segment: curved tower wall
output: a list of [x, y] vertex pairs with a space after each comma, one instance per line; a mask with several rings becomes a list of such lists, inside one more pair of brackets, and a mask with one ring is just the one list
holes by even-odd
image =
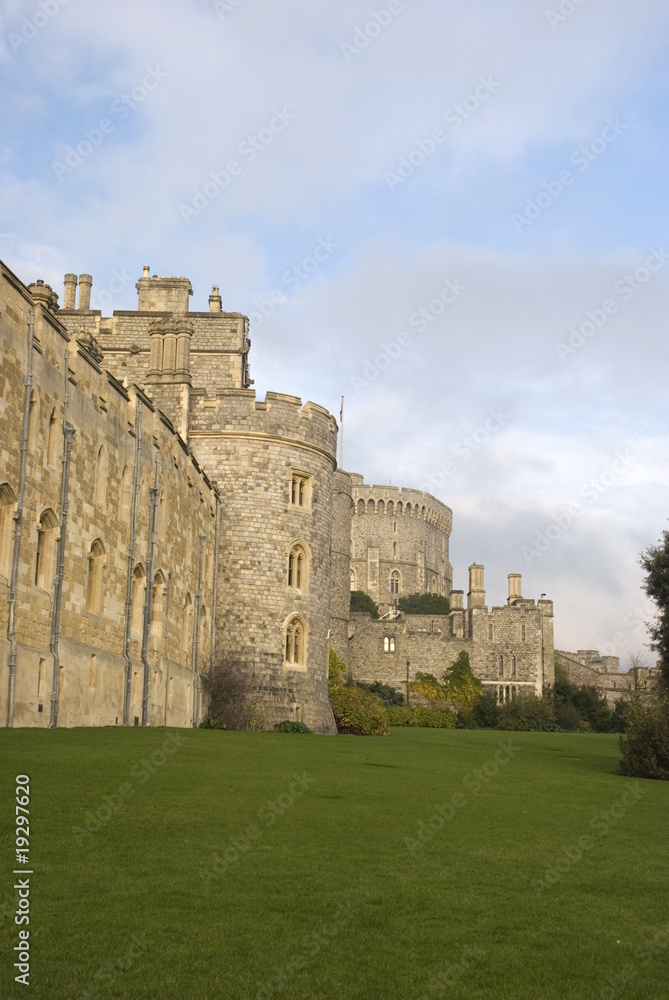
[[[452, 590], [452, 569], [449, 559], [449, 539], [452, 527], [452, 511], [437, 499], [422, 491], [386, 486], [370, 486], [363, 483], [362, 476], [352, 474], [352, 554], [351, 565], [356, 589], [366, 591], [379, 605], [391, 605], [399, 595], [434, 592], [447, 597]], [[396, 594], [391, 588], [392, 573], [399, 574], [399, 589]]]
[[[336, 732], [328, 696], [327, 671], [332, 566], [331, 545], [333, 521], [333, 475], [336, 464], [336, 422], [324, 408], [288, 395], [268, 392], [265, 401], [257, 401], [252, 390], [219, 390], [215, 400], [194, 399], [191, 404], [189, 442], [196, 456], [216, 483], [221, 496], [218, 557], [216, 663], [226, 676], [231, 700], [246, 717], [236, 719], [241, 727], [249, 718], [266, 728], [285, 719], [302, 721], [318, 732]], [[295, 656], [286, 652], [287, 630], [292, 619], [306, 631], [306, 648]], [[289, 553], [300, 544], [302, 556], [299, 587], [289, 580]], [[293, 477], [299, 482], [293, 494]]]

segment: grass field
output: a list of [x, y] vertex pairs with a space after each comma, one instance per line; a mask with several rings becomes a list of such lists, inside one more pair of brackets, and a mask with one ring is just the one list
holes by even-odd
[[[3, 773], [0, 813], [3, 849], [1, 995], [73, 1000], [96, 997], [263, 1000], [442, 1000], [660, 998], [669, 997], [669, 784], [616, 777], [618, 737], [601, 735], [394, 729], [388, 739], [153, 729], [0, 730]], [[12, 921], [17, 899], [14, 883], [14, 776], [30, 776], [30, 987], [15, 983], [12, 962], [19, 929]]]

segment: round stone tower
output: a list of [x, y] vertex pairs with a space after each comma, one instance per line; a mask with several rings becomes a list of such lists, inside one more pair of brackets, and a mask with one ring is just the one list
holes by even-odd
[[352, 528], [351, 589], [366, 591], [380, 606], [391, 606], [399, 596], [415, 593], [433, 593], [448, 597], [452, 588], [452, 569], [449, 559], [449, 541], [452, 525], [452, 511], [437, 499], [422, 491], [386, 486], [371, 486], [364, 484], [362, 475], [352, 474]]
[[188, 436], [199, 461], [216, 483], [221, 499], [218, 557], [215, 669], [229, 700], [228, 720], [233, 726], [267, 728], [283, 720], [302, 721], [319, 733], [336, 733], [328, 695], [327, 669], [332, 569], [333, 479], [336, 462], [336, 421], [324, 408], [288, 395], [268, 392], [265, 401], [257, 401], [253, 390], [220, 390], [215, 400], [192, 401]]

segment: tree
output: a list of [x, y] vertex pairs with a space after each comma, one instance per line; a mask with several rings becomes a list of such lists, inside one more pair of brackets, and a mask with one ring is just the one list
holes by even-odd
[[652, 639], [651, 648], [658, 652], [660, 657], [661, 683], [665, 692], [669, 693], [669, 531], [664, 530], [659, 545], [652, 546], [641, 555], [640, 564], [647, 574], [644, 586], [645, 592], [658, 607], [658, 613], [654, 621], [649, 624], [649, 631]]
[[427, 699], [434, 708], [441, 711], [451, 708], [457, 711], [471, 709], [482, 695], [483, 691], [481, 682], [472, 674], [468, 652], [462, 651], [443, 675], [441, 684], [432, 674], [418, 672], [414, 681], [410, 683], [410, 688]]
[[373, 619], [379, 619], [379, 613], [378, 606], [368, 594], [363, 591], [355, 590], [350, 593], [350, 610], [353, 612], [365, 612], [370, 613]]
[[450, 611], [450, 606], [448, 598], [430, 593], [416, 593], [399, 598], [397, 604], [399, 610], [409, 615], [448, 615]]

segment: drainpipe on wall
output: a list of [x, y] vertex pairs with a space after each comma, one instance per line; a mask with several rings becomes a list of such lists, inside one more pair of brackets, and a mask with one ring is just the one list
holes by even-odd
[[216, 641], [217, 599], [218, 561], [219, 528], [220, 518], [220, 499], [217, 493], [215, 496], [215, 507], [216, 511], [215, 518], [214, 559], [214, 567], [212, 597], [211, 631], [210, 644], [210, 661], [209, 665], [210, 673], [214, 668]]
[[171, 570], [168, 574], [166, 593], [165, 612], [164, 643], [164, 651], [166, 671], [165, 692], [164, 725], [167, 726], [167, 720], [169, 693], [170, 671], [170, 667], [168, 655], [169, 619], [171, 591]]
[[149, 660], [149, 649], [152, 619], [153, 603], [153, 566], [154, 562], [157, 528], [157, 514], [159, 499], [160, 455], [156, 453], [155, 487], [149, 490], [150, 513], [149, 524], [149, 539], [146, 558], [146, 579], [145, 598], [143, 612], [143, 626], [141, 656], [143, 670], [142, 726], [149, 726], [150, 720], [151, 666]]
[[8, 598], [9, 610], [8, 637], [10, 648], [7, 659], [9, 670], [9, 684], [7, 726], [12, 728], [14, 720], [15, 690], [17, 661], [16, 616], [16, 603], [22, 529], [30, 416], [30, 405], [32, 393], [34, 326], [34, 314], [32, 310], [28, 317], [29, 334], [27, 368], [24, 384], [25, 388], [23, 426], [19, 448], [21, 456], [19, 488], [17, 502], [11, 576]]
[[197, 728], [199, 724], [200, 692], [199, 655], [203, 577], [203, 553], [206, 536], [200, 533], [199, 540], [199, 574], [198, 589], [195, 602], [195, 616], [193, 640], [193, 668], [194, 674], [193, 697], [193, 728]]
[[123, 726], [129, 725], [129, 720], [132, 678], [132, 659], [130, 653], [130, 638], [133, 598], [133, 587], [139, 498], [141, 461], [141, 423], [142, 403], [138, 398], [136, 402], [135, 427], [135, 461], [133, 477], [133, 493], [131, 513], [131, 528], [128, 555], [127, 590], [125, 605], [124, 639], [125, 679], [123, 709]]
[[[67, 525], [69, 476], [72, 444], [75, 429], [64, 419], [64, 451], [62, 460], [63, 468], [61, 490], [61, 510], [54, 591], [50, 649], [53, 656], [53, 676], [51, 702], [51, 714], [49, 728], [56, 728], [58, 719], [60, 684], [60, 671], [59, 648], [60, 624]], [[64, 408], [67, 408], [67, 393]], [[68, 367], [66, 359], [66, 372]]]

